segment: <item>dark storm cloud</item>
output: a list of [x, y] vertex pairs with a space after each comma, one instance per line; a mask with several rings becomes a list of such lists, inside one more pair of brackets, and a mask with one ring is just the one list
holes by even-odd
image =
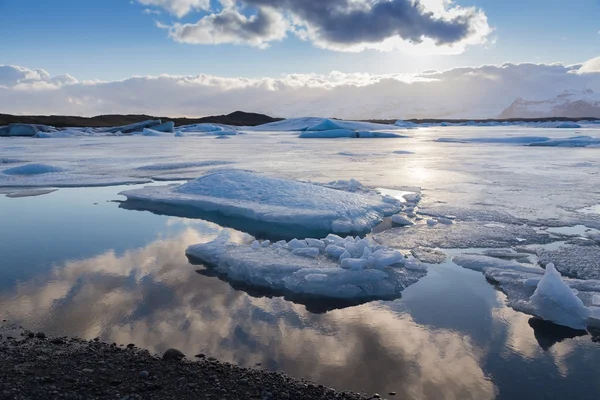
[[432, 12], [426, 10], [420, 3], [409, 0], [385, 0], [368, 3], [345, 0], [245, 0], [238, 2], [250, 5], [274, 8], [283, 12], [290, 12], [316, 31], [321, 38], [329, 42], [345, 45], [350, 45], [362, 43], [376, 43], [395, 36], [418, 44], [424, 38], [433, 39], [436, 44], [449, 44], [461, 41], [473, 31], [472, 21], [478, 16], [473, 13], [465, 13], [450, 19], [437, 18]]
[[[170, 29], [170, 37], [180, 42], [199, 44], [219, 44], [223, 43], [246, 44], [258, 47], [267, 47], [271, 42], [284, 39], [289, 31], [319, 47], [343, 51], [359, 51], [369, 47], [389, 50], [403, 41], [418, 44], [427, 39], [435, 46], [456, 45], [457, 53], [463, 51], [465, 45], [483, 43], [491, 31], [484, 13], [478, 9], [461, 7], [453, 4], [433, 1], [427, 5], [436, 7], [436, 14], [416, 0], [220, 0], [221, 10], [210, 13], [194, 23], [163, 26]], [[388, 39], [401, 39], [393, 44], [381, 45]]]

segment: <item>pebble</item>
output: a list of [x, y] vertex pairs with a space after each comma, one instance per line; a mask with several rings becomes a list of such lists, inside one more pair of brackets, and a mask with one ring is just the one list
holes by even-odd
[[142, 371], [137, 375], [142, 379], [146, 379], [150, 376], [149, 375], [148, 371]]
[[87, 368], [85, 368], [80, 371], [83, 373], [90, 374], [94, 372], [94, 370]]
[[162, 359], [166, 361], [176, 360], [180, 360], [186, 357], [185, 356], [185, 355], [180, 351], [176, 349], [171, 348], [164, 352]]
[[389, 395], [394, 396], [398, 393], [395, 392], [389, 392]]

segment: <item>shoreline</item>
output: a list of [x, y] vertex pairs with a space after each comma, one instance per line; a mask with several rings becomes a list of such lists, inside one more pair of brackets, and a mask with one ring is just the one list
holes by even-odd
[[169, 349], [162, 356], [155, 355], [132, 344], [126, 346], [101, 342], [99, 339], [89, 340], [65, 337], [48, 337], [42, 332], [35, 333], [21, 328], [9, 330], [4, 328], [0, 330], [0, 399], [113, 399], [127, 400], [150, 399], [214, 399], [218, 400], [241, 399], [337, 399], [358, 400], [381, 397], [376, 393], [370, 397], [350, 391], [342, 392], [307, 381], [291, 378], [282, 373], [262, 370], [258, 368], [245, 368], [222, 362], [202, 354], [180, 358], [183, 354], [174, 349]]

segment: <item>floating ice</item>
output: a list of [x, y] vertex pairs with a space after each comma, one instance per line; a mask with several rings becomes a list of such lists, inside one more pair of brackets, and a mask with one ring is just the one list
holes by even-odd
[[556, 128], [565, 129], [574, 129], [581, 128], [581, 125], [578, 124], [574, 122], [563, 122], [556, 125]]
[[555, 266], [562, 274], [581, 279], [600, 279], [600, 247], [596, 245], [586, 245], [566, 244], [553, 249], [540, 248], [537, 252], [540, 263], [544, 264], [552, 262]]
[[[284, 294], [289, 293], [300, 296], [324, 299], [342, 299], [362, 302], [377, 299], [390, 299], [399, 297], [401, 290], [418, 281], [427, 272], [415, 262], [410, 264], [410, 270], [403, 266], [405, 259], [399, 252], [384, 248], [366, 239], [331, 235], [318, 241], [309, 240], [316, 246], [297, 247], [298, 242], [307, 245], [307, 241], [296, 239], [287, 243], [281, 242], [266, 247], [241, 245], [227, 242], [227, 237], [221, 236], [211, 243], [192, 245], [185, 251], [189, 257], [202, 261], [230, 280]], [[341, 258], [331, 251], [334, 247], [340, 249], [346, 247], [352, 250], [351, 257]], [[321, 244], [330, 243], [324, 255]]]
[[421, 246], [439, 248], [503, 248], [524, 243], [520, 240], [524, 238], [526, 243], [547, 243], [551, 240], [547, 235], [536, 232], [533, 228], [525, 225], [514, 225], [510, 224], [500, 225], [472, 221], [466, 222], [461, 221], [450, 225], [439, 224], [432, 226], [422, 224], [401, 228], [394, 228], [375, 235], [377, 241], [387, 246], [404, 249], [410, 249]]
[[600, 146], [600, 138], [596, 138], [588, 136], [579, 136], [575, 137], [560, 139], [559, 138], [537, 143], [530, 143], [529, 146], [561, 147], [596, 147]]
[[279, 132], [294, 131], [323, 131], [335, 129], [345, 129], [353, 131], [372, 131], [397, 130], [399, 126], [391, 125], [356, 121], [334, 120], [316, 117], [304, 117], [300, 118], [293, 118], [252, 127], [243, 128], [249, 131], [275, 131]]
[[118, 132], [126, 134], [129, 133], [142, 132], [146, 128], [150, 128], [159, 127], [163, 124], [161, 120], [149, 120], [122, 126], [102, 128], [96, 128], [96, 131], [100, 133], [116, 133]]
[[144, 136], [155, 137], [174, 137], [173, 133], [159, 131], [152, 129], [148, 128], [144, 128], [141, 134]]
[[3, 170], [2, 173], [9, 175], [35, 175], [51, 173], [56, 172], [62, 172], [66, 171], [63, 168], [50, 165], [36, 163], [32, 163]]
[[508, 137], [490, 137], [468, 138], [440, 138], [435, 140], [436, 142], [455, 143], [469, 143], [492, 144], [528, 144], [535, 143], [546, 142], [551, 139], [547, 137], [527, 136], [510, 136]]
[[167, 163], [155, 164], [147, 165], [136, 168], [137, 170], [146, 171], [166, 171], [182, 169], [196, 168], [210, 166], [215, 166], [233, 164], [229, 161], [213, 160], [208, 160], [206, 161], [178, 162], [176, 163]]
[[392, 222], [396, 225], [403, 226], [407, 226], [414, 225], [414, 223], [412, 221], [405, 217], [399, 214], [397, 214], [392, 216]]
[[262, 222], [268, 230], [268, 224], [277, 224], [281, 226], [301, 227], [319, 232], [366, 232], [379, 223], [383, 217], [398, 212], [403, 207], [399, 201], [389, 197], [383, 197], [373, 192], [352, 193], [309, 183], [269, 177], [245, 171], [227, 170], [212, 173], [180, 186], [152, 187], [122, 192], [129, 200], [174, 206], [189, 207], [205, 211], [218, 213], [231, 217], [237, 217]]
[[583, 303], [563, 281], [561, 276], [552, 263], [546, 265], [546, 271], [544, 275], [531, 298], [531, 302], [535, 313], [540, 318], [551, 321], [557, 324], [569, 327], [575, 329], [586, 329], [590, 313]]

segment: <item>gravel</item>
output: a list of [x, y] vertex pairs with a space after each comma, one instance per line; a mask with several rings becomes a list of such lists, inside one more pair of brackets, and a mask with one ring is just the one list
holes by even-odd
[[[213, 358], [191, 361], [177, 357], [166, 360], [133, 346], [121, 347], [96, 340], [87, 341], [76, 338], [48, 338], [44, 335], [32, 335], [27, 331], [0, 334], [0, 400], [41, 399], [99, 399], [124, 400], [157, 399], [214, 399], [218, 400], [247, 399], [362, 399], [369, 398], [353, 392], [340, 392], [302, 380], [296, 380], [279, 373], [239, 367], [234, 365], [220, 362]], [[179, 355], [177, 351], [169, 351], [173, 355]]]

